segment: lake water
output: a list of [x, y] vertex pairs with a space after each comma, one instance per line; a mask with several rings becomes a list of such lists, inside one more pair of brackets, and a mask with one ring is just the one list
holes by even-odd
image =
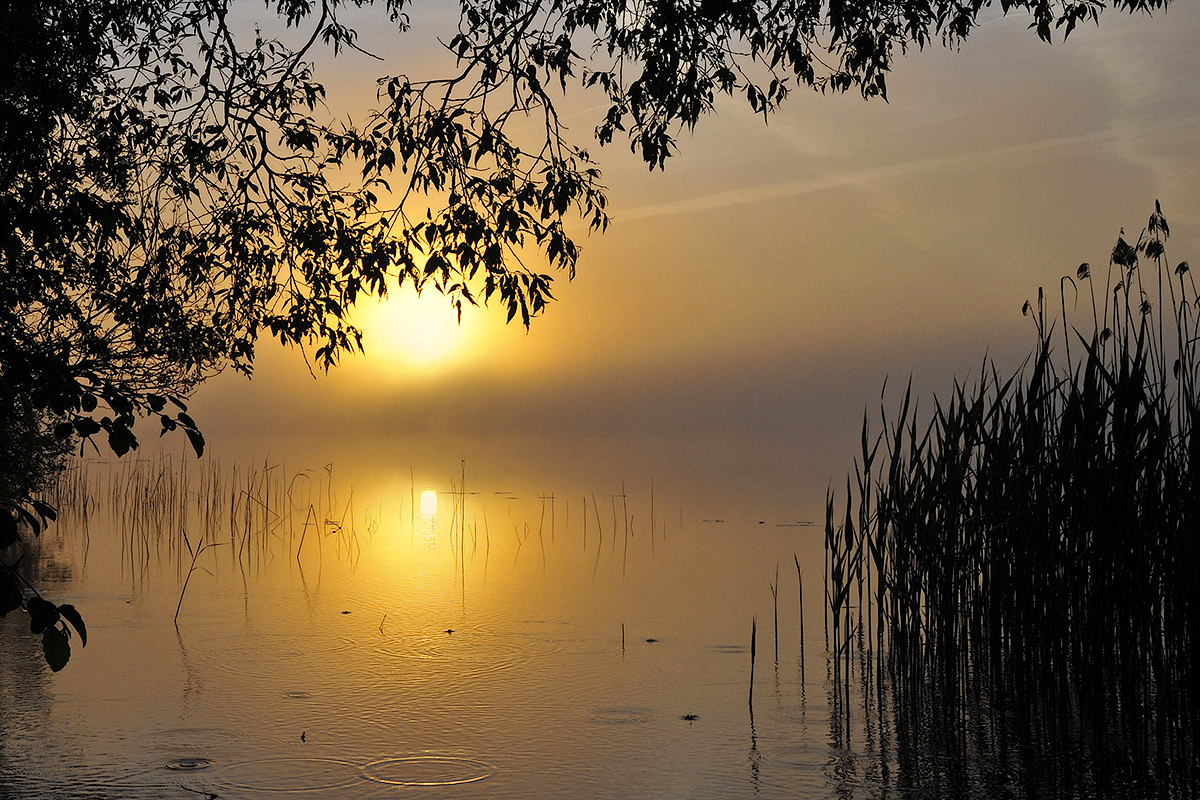
[[[0, 795], [25, 798], [294, 797], [328, 798], [443, 797], [818, 797], [871, 792], [872, 775], [844, 769], [847, 751], [831, 746], [820, 598], [821, 531], [799, 520], [703, 517], [662, 489], [649, 486], [476, 483], [467, 468], [440, 477], [406, 469], [345, 481], [335, 466], [298, 471], [267, 463], [222, 467], [165, 459], [88, 464], [71, 491], [85, 483], [92, 500], [66, 502], [62, 521], [44, 534], [26, 566], [47, 597], [77, 605], [88, 624], [89, 641], [60, 673], [50, 673], [22, 614], [8, 615], [0, 631], [13, 668], [0, 671]], [[806, 664], [801, 675], [797, 555], [806, 570]], [[752, 621], [757, 618], [753, 710], [750, 703]], [[771, 587], [778, 571], [778, 658]], [[172, 622], [186, 580], [177, 626]]]
[[[1167, 752], [1121, 708], [1094, 713], [1082, 697], [1054, 707], [967, 691], [938, 707], [939, 692], [909, 685], [903, 714], [869, 628], [842, 638], [835, 665], [826, 647], [823, 590], [824, 529], [788, 506], [711, 492], [692, 494], [654, 479], [584, 481], [565, 473], [530, 480], [507, 467], [479, 476], [465, 463], [434, 469], [376, 460], [295, 469], [267, 459], [226, 463], [165, 456], [81, 465], [56, 490], [61, 516], [25, 555], [21, 568], [49, 599], [76, 604], [86, 620], [90, 638], [59, 674], [49, 671], [23, 613], [0, 620], [0, 798], [470, 798], [589, 797], [644, 798], [865, 798], [1188, 797], [1200, 790], [1189, 712], [1160, 709], [1157, 719], [1176, 733]], [[963, 689], [990, 685], [964, 674]]]

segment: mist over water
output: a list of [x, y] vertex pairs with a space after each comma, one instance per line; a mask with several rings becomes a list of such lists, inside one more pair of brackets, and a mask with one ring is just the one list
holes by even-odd
[[[1092, 750], [1079, 750], [1080, 720], [1093, 727], [1106, 718], [1087, 709], [1007, 708], [963, 662], [964, 694], [944, 709], [938, 684], [921, 689], [921, 657], [910, 658], [904, 685], [895, 683], [874, 619], [871, 582], [837, 601], [843, 616], [830, 619], [826, 525], [777, 492], [750, 489], [745, 475], [706, 485], [687, 467], [619, 470], [603, 459], [580, 458], [577, 469], [547, 469], [528, 446], [469, 461], [444, 449], [399, 451], [381, 437], [369, 447], [332, 454], [298, 439], [240, 458], [229, 443], [201, 460], [170, 451], [76, 464], [49, 496], [62, 513], [22, 563], [29, 581], [81, 610], [88, 622], [88, 646], [73, 640], [69, 668], [52, 674], [17, 614], [0, 621], [14, 663], [0, 688], [0, 785], [14, 797], [83, 798], [235, 797], [382, 798], [436, 793], [444, 797], [949, 797], [1110, 796]], [[1150, 745], [1129, 741], [1119, 718], [1103, 740], [1122, 794], [1137, 790], [1135, 757]], [[1164, 787], [1193, 785], [1186, 768]], [[910, 709], [915, 691], [933, 703]]]
[[[819, 575], [821, 542], [814, 527], [700, 516], [659, 485], [625, 483], [577, 490], [570, 476], [517, 476], [493, 483], [460, 463], [456, 473], [358, 464], [374, 481], [350, 482], [337, 462], [297, 471], [270, 462], [221, 464], [167, 458], [85, 466], [92, 499], [86, 518], [68, 511], [29, 564], [41, 586], [86, 611], [89, 645], [73, 651], [70, 668], [52, 675], [43, 666], [33, 638], [6, 631], [21, 660], [18, 675], [38, 690], [18, 696], [7, 690], [0, 778], [18, 796], [169, 797], [209, 791], [223, 796], [390, 797], [437, 790], [443, 796], [793, 796], [799, 786], [825, 791], [826, 711], [816, 668], [801, 683], [794, 553]], [[747, 704], [751, 620], [758, 616], [757, 684], [753, 730]], [[782, 564], [778, 664], [769, 641], [776, 563]], [[821, 630], [816, 580], [807, 602], [808, 631]], [[177, 628], [171, 623], [186, 578]]]

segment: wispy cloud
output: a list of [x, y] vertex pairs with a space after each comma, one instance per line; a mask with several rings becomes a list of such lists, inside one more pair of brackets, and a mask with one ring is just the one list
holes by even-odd
[[706, 194], [677, 201], [642, 206], [616, 212], [618, 220], [631, 220], [712, 210], [782, 198], [800, 196], [839, 187], [863, 187], [886, 180], [922, 172], [984, 162], [996, 162], [1085, 145], [1117, 145], [1118, 135], [1109, 131], [1099, 131], [1091, 133], [1044, 139], [1038, 141], [942, 155], [832, 174], [804, 180], [774, 182]]

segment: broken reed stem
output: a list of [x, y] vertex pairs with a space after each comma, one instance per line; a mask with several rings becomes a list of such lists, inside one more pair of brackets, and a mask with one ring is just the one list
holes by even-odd
[[599, 554], [599, 548], [602, 547], [603, 533], [603, 528], [597, 502], [593, 491], [592, 496], [592, 502], [594, 514], [597, 521], [598, 549], [598, 556]]
[[804, 596], [802, 572], [798, 558], [794, 552], [794, 560], [797, 571], [798, 581], [799, 613], [800, 665], [801, 671], [801, 681], [804, 682], [805, 660], [805, 639]]
[[628, 557], [629, 537], [629, 523], [632, 522], [632, 518], [627, 519], [626, 533], [624, 543], [622, 561], [622, 577], [626, 574], [627, 561]]
[[459, 524], [460, 572], [460, 578], [462, 582], [463, 592], [465, 597], [465, 518], [466, 505], [465, 478], [465, 458], [460, 461], [460, 510]]
[[611, 548], [615, 553], [615, 545], [617, 537], [617, 521], [615, 505], [615, 496], [610, 495], [613, 531], [613, 536], [611, 544]]
[[630, 535], [631, 521], [629, 517], [626, 493], [624, 481], [622, 479], [621, 488], [621, 496], [623, 504], [623, 515], [626, 539]]
[[196, 564], [201, 554], [209, 547], [218, 545], [219, 543], [201, 542], [193, 551], [187, 539], [186, 533], [183, 533], [184, 541], [192, 555], [191, 562], [183, 583], [173, 620], [173, 624], [178, 628], [178, 619], [181, 609], [182, 603], [192, 575], [197, 568]]
[[779, 564], [777, 563], [775, 582], [770, 584], [770, 588], [773, 600], [773, 625], [774, 647], [774, 661], [778, 665], [779, 657], [778, 612]]

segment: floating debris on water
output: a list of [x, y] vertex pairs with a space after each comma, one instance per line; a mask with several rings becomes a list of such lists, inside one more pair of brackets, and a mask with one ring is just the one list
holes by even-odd
[[215, 762], [210, 759], [199, 757], [185, 757], [170, 761], [164, 764], [163, 768], [174, 771], [192, 771], [206, 769], [212, 766]]

